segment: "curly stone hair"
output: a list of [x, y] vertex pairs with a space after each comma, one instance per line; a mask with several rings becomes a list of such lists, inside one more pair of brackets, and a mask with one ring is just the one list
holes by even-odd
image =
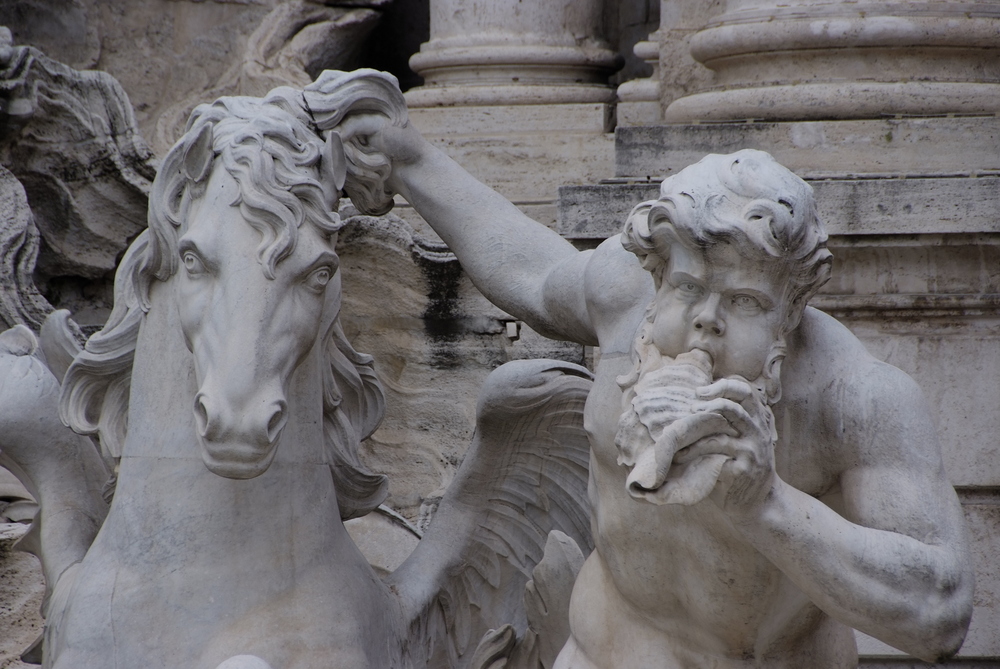
[[764, 152], [747, 149], [728, 155], [712, 154], [663, 181], [659, 200], [645, 202], [635, 207], [627, 219], [622, 236], [623, 246], [638, 257], [644, 268], [651, 272], [658, 290], [673, 245], [679, 243], [694, 250], [723, 242], [734, 245], [741, 254], [747, 257], [781, 264], [789, 282], [789, 307], [785, 332], [795, 328], [807, 302], [831, 276], [832, 255], [826, 247], [827, 235], [817, 215], [812, 187]]
[[[225, 97], [194, 109], [184, 135], [165, 157], [150, 192], [148, 227], [124, 254], [115, 278], [113, 312], [102, 330], [92, 337], [66, 373], [59, 410], [64, 422], [79, 433], [98, 436], [106, 459], [120, 459], [127, 432], [131, 372], [141, 319], [148, 309], [152, 282], [169, 280], [178, 270], [178, 240], [184, 231], [191, 203], [203, 196], [212, 169], [225, 168], [239, 184], [239, 194], [235, 201], [246, 221], [262, 235], [257, 254], [266, 276], [273, 277], [276, 265], [293, 251], [299, 228], [305, 224], [331, 234], [342, 226], [336, 207], [343, 188], [365, 212], [381, 211], [392, 203], [384, 187], [385, 173], [366, 156], [357, 157], [363, 149], [341, 140], [335, 126], [350, 113], [381, 113], [398, 125], [406, 122], [406, 105], [393, 76], [367, 69], [348, 73], [328, 71], [304, 91], [281, 86], [263, 98]], [[379, 505], [387, 495], [387, 477], [368, 471], [358, 457], [359, 443], [376, 429], [384, 414], [384, 394], [373, 370], [372, 357], [355, 351], [337, 322], [324, 346], [324, 431], [342, 519], [364, 515]]]

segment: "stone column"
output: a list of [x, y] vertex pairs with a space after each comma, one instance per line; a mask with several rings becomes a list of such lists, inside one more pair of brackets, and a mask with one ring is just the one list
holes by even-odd
[[716, 73], [712, 87], [671, 102], [664, 115], [667, 122], [758, 119], [777, 120], [863, 119], [897, 115], [992, 114], [1000, 110], [1000, 2], [945, 2], [929, 0], [838, 2], [822, 0], [729, 0], [725, 12], [712, 20], [690, 40], [691, 56]]
[[715, 15], [723, 11], [718, 0], [660, 0], [659, 27], [646, 40], [635, 44], [634, 53], [652, 66], [654, 71], [650, 77], [628, 81], [619, 86], [617, 118], [618, 126], [652, 125], [662, 123], [664, 108], [677, 98], [708, 87], [714, 79], [714, 73], [692, 58], [689, 45], [691, 38]]
[[660, 54], [659, 31], [655, 31], [647, 40], [636, 43], [633, 49], [635, 55], [654, 68], [650, 77], [634, 79], [623, 83], [618, 87], [618, 123], [624, 125], [639, 125], [656, 123], [662, 121], [660, 73]]
[[410, 61], [411, 68], [425, 79], [425, 85], [407, 93], [409, 106], [545, 104], [613, 102], [615, 92], [606, 82], [618, 65], [618, 57], [604, 39], [604, 13], [602, 0], [531, 0], [430, 0], [430, 39]]
[[[633, 8], [644, 12], [643, 21], [648, 27], [649, 20], [655, 18], [657, 27], [651, 32], [647, 32], [646, 37], [635, 43], [632, 49], [634, 56], [643, 61], [652, 72], [647, 76], [628, 79], [619, 74], [617, 117], [617, 125], [648, 125], [662, 122], [663, 108], [661, 81], [661, 44], [664, 40], [664, 34], [669, 29], [675, 0], [649, 0]], [[634, 12], [625, 19], [633, 26], [638, 26], [640, 17], [639, 13]], [[620, 26], [624, 28], [621, 13], [619, 19]], [[618, 5], [620, 13], [624, 3]]]
[[[481, 181], [492, 186], [533, 218], [550, 226], [555, 224], [557, 189], [566, 183], [588, 183], [605, 177], [614, 170], [615, 89], [607, 82], [622, 60], [608, 42], [606, 0], [430, 0], [430, 39], [410, 60], [411, 68], [425, 79], [425, 84], [404, 93], [416, 128]], [[424, 234], [430, 234], [419, 217], [401, 202], [396, 211]]]

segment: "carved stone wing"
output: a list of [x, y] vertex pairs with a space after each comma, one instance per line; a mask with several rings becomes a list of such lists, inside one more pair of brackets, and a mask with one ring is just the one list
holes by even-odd
[[[0, 465], [12, 471], [38, 502], [40, 509], [27, 533], [17, 547], [40, 557], [46, 584], [46, 598], [43, 604], [43, 615], [49, 618], [60, 590], [74, 564], [82, 560], [103, 522], [108, 506], [101, 493], [109, 473], [91, 440], [74, 433], [60, 422], [58, 408], [60, 382], [40, 358], [37, 339], [26, 326], [18, 325], [0, 334]], [[57, 312], [51, 319], [68, 325], [67, 312]]]
[[492, 373], [483, 386], [478, 403], [476, 435], [464, 461], [442, 501], [429, 529], [413, 554], [388, 579], [388, 584], [399, 594], [410, 626], [409, 653], [413, 666], [466, 667], [481, 637], [487, 630], [511, 623], [520, 636], [527, 626], [524, 602], [525, 585], [542, 556], [549, 533], [559, 529], [575, 541], [586, 554], [592, 549], [587, 493], [589, 445], [583, 426], [583, 407], [592, 384], [591, 375], [584, 367], [552, 360], [528, 360], [509, 363]]

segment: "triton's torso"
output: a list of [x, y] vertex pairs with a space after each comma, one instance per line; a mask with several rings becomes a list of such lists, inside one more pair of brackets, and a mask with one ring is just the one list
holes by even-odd
[[[578, 651], [597, 667], [643, 666], [670, 669], [682, 667], [719, 667], [723, 669], [754, 666], [755, 656], [774, 657], [766, 666], [784, 666], [780, 657], [787, 654], [790, 667], [808, 646], [815, 667], [853, 667], [854, 645], [850, 630], [824, 616], [782, 573], [748, 543], [726, 515], [708, 498], [693, 506], [655, 505], [631, 498], [626, 488], [627, 469], [617, 464], [618, 453], [614, 440], [622, 407], [622, 392], [615, 379], [631, 370], [630, 347], [643, 318], [644, 308], [634, 308], [620, 316], [611, 341], [603, 341], [595, 383], [587, 402], [585, 423], [592, 445], [590, 495], [596, 549], [582, 571], [575, 588], [571, 608], [571, 626]], [[791, 396], [774, 408], [780, 437], [775, 451], [778, 473], [789, 484], [825, 500], [836, 499], [837, 477], [829, 455], [838, 447], [809, 437], [810, 426], [824, 419], [809, 397], [795, 397], [798, 385], [790, 378]], [[838, 642], [831, 653], [815, 646], [822, 635], [829, 639], [831, 631]], [[588, 667], [582, 660], [565, 666]]]

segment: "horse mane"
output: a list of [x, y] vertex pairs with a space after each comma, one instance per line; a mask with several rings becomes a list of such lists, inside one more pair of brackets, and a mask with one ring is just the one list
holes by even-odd
[[[233, 203], [262, 237], [257, 256], [269, 276], [277, 263], [292, 251], [300, 225], [309, 224], [331, 233], [341, 228], [340, 216], [325, 205], [338, 202], [337, 186], [319, 181], [323, 157], [329, 154], [301, 91], [284, 87], [273, 90], [264, 98], [223, 98], [194, 110], [185, 134], [167, 155], [151, 189], [147, 229], [130, 245], [115, 275], [113, 311], [103, 329], [92, 336], [65, 374], [59, 410], [63, 421], [81, 435], [98, 435], [104, 457], [114, 465], [121, 456], [127, 433], [131, 373], [141, 320], [148, 309], [151, 282], [168, 280], [178, 270], [177, 245], [190, 203], [204, 193], [205, 181], [217, 159], [239, 183], [240, 196]], [[379, 505], [389, 493], [387, 477], [369, 471], [359, 459], [360, 442], [376, 430], [385, 413], [385, 397], [373, 367], [373, 357], [355, 351], [341, 328], [338, 317], [322, 345], [324, 438], [342, 519], [363, 516]], [[366, 111], [372, 98], [383, 99], [391, 76], [369, 70], [344, 75], [346, 95], [334, 85], [324, 88], [329, 104], [349, 113], [353, 104]], [[387, 114], [395, 121], [405, 114], [405, 104], [397, 89]]]

